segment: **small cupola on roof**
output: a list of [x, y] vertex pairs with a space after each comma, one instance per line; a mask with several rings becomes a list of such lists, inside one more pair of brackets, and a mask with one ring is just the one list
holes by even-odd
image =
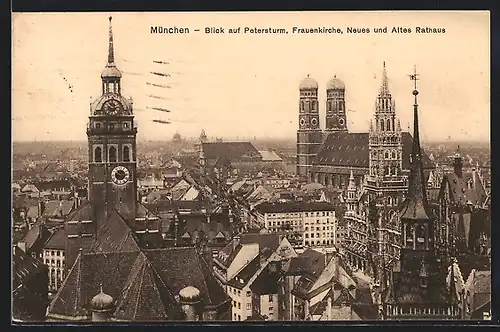
[[299, 85], [299, 89], [302, 90], [316, 90], [318, 89], [318, 85], [317, 81], [312, 78], [308, 75], [307, 76], [307, 77], [302, 80]]
[[110, 319], [113, 312], [115, 308], [115, 302], [113, 297], [103, 292], [102, 286], [101, 285], [100, 293], [93, 297], [90, 303], [92, 314], [92, 321], [106, 321]]
[[345, 83], [341, 80], [336, 77], [336, 75], [334, 75], [334, 77], [330, 80], [327, 83], [327, 90], [345, 90]]
[[115, 64], [114, 53], [114, 45], [112, 29], [112, 18], [110, 15], [109, 20], [109, 37], [108, 54], [108, 58], [107, 63], [101, 74], [101, 78], [104, 79], [108, 78], [111, 79], [117, 79], [121, 78], [122, 75], [120, 71], [116, 66]]
[[179, 302], [185, 315], [185, 321], [196, 321], [200, 320], [200, 316], [201, 312], [200, 308], [201, 302], [201, 295], [200, 291], [196, 288], [192, 286], [188, 286], [180, 290], [179, 295]]

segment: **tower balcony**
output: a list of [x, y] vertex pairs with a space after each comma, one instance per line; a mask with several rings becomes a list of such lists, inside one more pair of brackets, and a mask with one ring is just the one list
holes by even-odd
[[98, 128], [87, 127], [87, 135], [136, 135], [137, 133], [137, 127], [135, 126], [132, 128], [120, 128], [122, 127], [108, 128], [104, 127]]

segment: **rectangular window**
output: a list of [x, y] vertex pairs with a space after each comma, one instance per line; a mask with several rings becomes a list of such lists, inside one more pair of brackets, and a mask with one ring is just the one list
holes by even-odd
[[242, 303], [238, 302], [238, 309], [241, 309], [241, 304]]
[[269, 302], [273, 302], [273, 296], [271, 293], [269, 296]]
[[246, 309], [249, 310], [251, 310], [251, 303], [247, 303], [246, 305]]
[[269, 308], [269, 309], [270, 314], [273, 310], [273, 308], [271, 305]]
[[251, 296], [251, 292], [249, 291], [247, 291], [246, 294], [247, 297], [250, 297]]
[[60, 251], [57, 251], [56, 254], [56, 256], [60, 256]]

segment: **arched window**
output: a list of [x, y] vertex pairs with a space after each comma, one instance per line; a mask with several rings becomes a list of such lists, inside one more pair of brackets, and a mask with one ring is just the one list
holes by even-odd
[[312, 110], [315, 110], [316, 106], [316, 102], [313, 100], [312, 102], [311, 100]]
[[385, 166], [384, 171], [384, 175], [390, 175], [390, 170], [389, 166]]
[[102, 162], [102, 151], [101, 147], [96, 147], [94, 150], [94, 162]]
[[128, 146], [124, 146], [123, 149], [123, 161], [125, 162], [129, 162], [130, 160], [130, 148]]
[[391, 131], [391, 124], [390, 119], [387, 119], [387, 131]]
[[386, 150], [384, 155], [385, 159], [389, 159], [389, 152], [387, 151]]
[[394, 151], [393, 150], [391, 155], [392, 159], [396, 159], [396, 152]]
[[392, 172], [392, 174], [396, 176], [397, 174], [398, 176], [397, 172], [398, 174], [397, 169], [398, 168], [394, 166]]
[[380, 122], [381, 127], [381, 131], [385, 131], [385, 127], [384, 129], [385, 125], [385, 121], [382, 119]]
[[300, 110], [303, 111], [304, 111], [304, 101], [301, 101], [300, 106]]
[[117, 160], [117, 152], [115, 147], [113, 146], [112, 145], [109, 149], [109, 154], [108, 158], [109, 162], [116, 162]]

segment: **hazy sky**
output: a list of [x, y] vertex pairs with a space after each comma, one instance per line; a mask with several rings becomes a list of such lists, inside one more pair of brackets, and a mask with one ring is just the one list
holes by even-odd
[[[349, 130], [355, 132], [367, 132], [381, 80], [382, 62], [386, 60], [390, 89], [396, 102], [396, 112], [405, 131], [411, 121], [412, 99], [412, 83], [408, 76], [416, 64], [419, 74], [421, 135], [424, 140], [454, 139], [488, 140], [490, 135], [490, 32], [488, 12], [289, 12], [285, 13], [112, 13], [116, 64], [123, 73], [122, 93], [133, 98], [140, 139], [170, 139], [177, 130], [182, 136], [198, 136], [202, 128], [211, 136], [254, 137], [294, 137], [298, 126], [298, 83], [308, 74], [319, 82], [320, 122], [324, 128], [325, 83], [335, 75], [345, 82]], [[100, 73], [107, 60], [109, 13], [45, 13], [21, 14], [15, 13], [13, 20], [13, 140], [84, 140], [90, 99], [100, 96]], [[346, 30], [349, 26], [358, 28], [391, 27], [409, 27], [415, 32], [415, 26], [445, 28], [445, 34], [348, 34]], [[227, 29], [246, 26], [261, 28], [274, 27], [290, 30], [289, 34], [228, 34]], [[344, 29], [344, 34], [297, 35], [291, 32], [293, 26], [308, 28], [323, 26]], [[150, 34], [150, 26], [187, 27], [191, 30], [190, 34]], [[204, 34], [205, 26], [224, 27], [226, 34]], [[158, 112], [147, 108], [155, 106], [169, 108], [171, 113]], [[147, 83], [170, 84], [170, 90], [152, 86]], [[171, 77], [153, 76], [150, 71], [170, 73]], [[173, 121], [170, 125], [154, 123], [153, 119]], [[168, 65], [154, 64], [153, 60], [169, 61]], [[165, 99], [155, 99], [148, 95], [158, 96]]]

